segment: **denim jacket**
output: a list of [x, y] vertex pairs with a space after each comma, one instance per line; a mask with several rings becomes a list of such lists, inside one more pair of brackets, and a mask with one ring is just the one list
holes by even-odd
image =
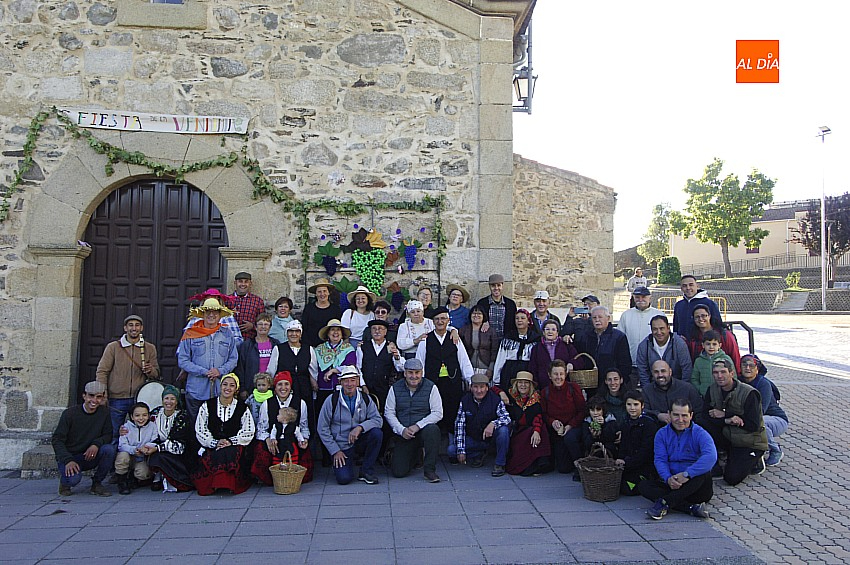
[[236, 366], [238, 358], [238, 344], [229, 328], [223, 326], [211, 336], [182, 340], [177, 348], [178, 363], [179, 367], [187, 372], [186, 391], [191, 398], [198, 399], [207, 399], [219, 395], [219, 388], [220, 378], [210, 382], [205, 373], [212, 368], [217, 368], [222, 376], [233, 371]]

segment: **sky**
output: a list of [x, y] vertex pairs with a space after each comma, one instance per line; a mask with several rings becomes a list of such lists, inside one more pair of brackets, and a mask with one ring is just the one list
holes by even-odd
[[[531, 115], [514, 113], [514, 151], [529, 159], [584, 175], [614, 189], [618, 196], [614, 222], [614, 251], [641, 243], [655, 204], [665, 202], [682, 211], [687, 197], [682, 190], [689, 178], [698, 179], [715, 156], [725, 161], [724, 173], [736, 173], [743, 182], [753, 168], [776, 180], [774, 202], [807, 199], [850, 191], [850, 183], [842, 167], [850, 153], [850, 41], [847, 34], [850, 4], [841, 0], [811, 2], [718, 0], [710, 3], [655, 0], [641, 2], [602, 0], [583, 2], [567, 0], [538, 0], [532, 21], [533, 73], [538, 76]], [[736, 40], [779, 39], [779, 84], [735, 84]], [[822, 144], [818, 127], [827, 125], [832, 131]]]

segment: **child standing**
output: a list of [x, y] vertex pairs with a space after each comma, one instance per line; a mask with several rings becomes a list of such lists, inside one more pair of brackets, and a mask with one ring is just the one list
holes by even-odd
[[246, 399], [246, 403], [254, 420], [255, 427], [259, 419], [260, 406], [267, 400], [272, 397], [274, 393], [271, 389], [272, 382], [272, 378], [270, 374], [266, 372], [259, 372], [254, 377], [255, 388], [252, 394]]
[[130, 419], [124, 425], [128, 433], [120, 436], [119, 440], [118, 451], [115, 462], [116, 475], [118, 479], [119, 493], [123, 495], [130, 494], [131, 490], [131, 481], [128, 476], [129, 470], [133, 469], [134, 479], [142, 481], [148, 479], [152, 476], [147, 464], [147, 457], [141, 449], [146, 446], [155, 446], [154, 441], [157, 437], [157, 428], [149, 419], [149, 406], [143, 402], [139, 402], [131, 406], [129, 411]]
[[654, 420], [643, 413], [644, 403], [643, 394], [639, 391], [628, 391], [625, 396], [625, 407], [628, 417], [625, 421], [619, 423], [618, 452], [618, 458], [616, 462], [625, 466], [621, 482], [621, 494], [631, 496], [638, 495], [637, 485], [642, 481], [653, 476], [654, 468], [654, 437], [658, 428]]
[[709, 387], [713, 383], [712, 368], [714, 362], [720, 359], [731, 359], [722, 349], [722, 339], [719, 333], [713, 330], [708, 330], [703, 335], [703, 350], [694, 362], [694, 368], [691, 375], [691, 383], [698, 389], [700, 396], [704, 396]]

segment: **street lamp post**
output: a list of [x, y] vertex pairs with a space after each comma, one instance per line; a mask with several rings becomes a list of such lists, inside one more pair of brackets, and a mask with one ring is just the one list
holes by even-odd
[[[825, 187], [825, 166], [826, 160], [824, 151], [822, 151], [822, 184], [821, 207], [821, 287], [822, 310], [827, 311], [826, 295], [827, 283], [827, 255], [826, 212]], [[831, 129], [826, 126], [820, 126], [820, 132], [817, 136], [821, 138], [822, 146], [825, 142], [825, 136], [831, 133]]]

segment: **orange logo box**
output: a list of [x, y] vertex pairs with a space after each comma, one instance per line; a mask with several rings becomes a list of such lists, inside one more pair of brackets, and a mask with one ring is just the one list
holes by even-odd
[[779, 83], [779, 40], [736, 40], [736, 83]]

